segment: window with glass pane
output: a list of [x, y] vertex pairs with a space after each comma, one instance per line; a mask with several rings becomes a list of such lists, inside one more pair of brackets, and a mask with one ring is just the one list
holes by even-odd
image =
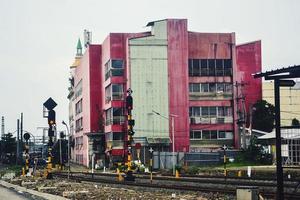
[[201, 139], [202, 138], [201, 135], [201, 131], [194, 131], [194, 139]]
[[200, 70], [199, 59], [193, 59], [193, 76], [200, 76]]
[[225, 92], [228, 93], [232, 93], [232, 84], [230, 83], [225, 83]]
[[209, 75], [210, 76], [215, 76], [215, 60], [213, 59], [209, 59], [208, 61]]
[[201, 59], [201, 60], [200, 64], [201, 62], [201, 67], [200, 65], [201, 69], [201, 76], [208, 76], [208, 66], [207, 59]]
[[232, 116], [232, 108], [230, 107], [225, 107], [225, 116]]
[[215, 107], [209, 107], [209, 111], [210, 117], [216, 117], [217, 113], [217, 108]]
[[188, 64], [189, 76], [193, 76], [193, 70], [192, 59], [188, 59]]
[[189, 92], [193, 92], [193, 84], [191, 82], [189, 85]]
[[224, 59], [224, 75], [227, 76], [231, 76], [232, 74], [232, 61], [230, 59], [226, 59], [225, 61]]
[[209, 115], [209, 107], [202, 107], [201, 110], [202, 117], [208, 117]]
[[121, 108], [113, 108], [113, 114], [112, 112], [113, 116], [113, 124], [122, 124], [124, 122], [123, 109]]
[[201, 111], [200, 107], [193, 107], [193, 116], [195, 117], [199, 117], [200, 115], [200, 109]]
[[111, 85], [110, 85], [106, 87], [105, 90], [105, 100], [107, 104], [110, 100], [111, 102]]
[[112, 87], [112, 96], [113, 100], [122, 100], [123, 98], [123, 85], [121, 84], [113, 84]]
[[209, 83], [209, 92], [215, 93], [216, 91], [216, 83]]
[[110, 59], [105, 65], [105, 80], [106, 80], [111, 76], [110, 71]]
[[208, 130], [202, 130], [202, 139], [210, 139], [210, 131]]
[[226, 139], [233, 139], [233, 132], [231, 131], [226, 131], [225, 135], [226, 133]]
[[114, 132], [113, 135], [113, 140], [124, 140], [124, 134], [121, 132]]
[[217, 139], [217, 131], [216, 130], [212, 130], [211, 132], [210, 130], [211, 135], [211, 139]]
[[111, 76], [123, 76], [124, 69], [123, 68], [123, 60], [112, 60], [111, 63]]
[[112, 109], [111, 108], [105, 111], [106, 125], [108, 125], [112, 124]]
[[218, 116], [223, 117], [225, 113], [224, 108], [225, 107], [218, 107]]
[[223, 76], [224, 75], [223, 60], [224, 59], [217, 59], [216, 62], [216, 76]]
[[193, 92], [200, 92], [200, 84], [198, 83], [194, 83], [193, 86]]
[[193, 139], [194, 138], [193, 133], [193, 131], [190, 131], [190, 139]]
[[218, 83], [217, 86], [217, 92], [221, 93], [224, 92], [224, 83]]
[[225, 131], [219, 131], [218, 133], [218, 137], [219, 139], [223, 139], [227, 137], [226, 136]]
[[112, 62], [111, 67], [114, 68], [123, 68], [123, 60], [112, 60]]
[[209, 91], [209, 87], [208, 83], [201, 83], [201, 92], [208, 92]]

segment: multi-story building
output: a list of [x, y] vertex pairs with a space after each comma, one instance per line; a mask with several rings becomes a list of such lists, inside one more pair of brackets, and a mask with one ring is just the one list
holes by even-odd
[[102, 122], [102, 102], [101, 93], [102, 89], [101, 85], [102, 81], [100, 66], [101, 60], [101, 45], [89, 45], [83, 56], [81, 52], [82, 47], [79, 39], [77, 47], [77, 53], [74, 64], [71, 67], [71, 86], [69, 89], [70, 92], [68, 97], [70, 101], [69, 110], [70, 131], [73, 137], [72, 160], [80, 164], [88, 165], [91, 159], [93, 154], [95, 154], [95, 159], [100, 158], [100, 155], [104, 153], [105, 135], [104, 137]]
[[[135, 132], [134, 139], [139, 140], [144, 139], [145, 143], [160, 151], [170, 150], [174, 142], [175, 151], [214, 151], [225, 144], [234, 147], [239, 147], [240, 140], [237, 123], [240, 118], [239, 114], [246, 111], [248, 106], [261, 98], [261, 81], [252, 79], [251, 74], [261, 70], [261, 58], [260, 41], [236, 46], [234, 33], [201, 33], [187, 31], [187, 19], [166, 19], [147, 23], [152, 31], [140, 33], [110, 33], [101, 45], [90, 45], [87, 49], [74, 73], [75, 85], [75, 96], [72, 101], [75, 106], [82, 100], [82, 111], [75, 119], [76, 123], [82, 124], [82, 129], [75, 134], [75, 147], [82, 143], [82, 149], [75, 151], [75, 155], [83, 155], [83, 164], [87, 165], [89, 161], [88, 139], [88, 135], [105, 135], [105, 147], [115, 157], [124, 157], [126, 153], [127, 123], [124, 107], [124, 100], [126, 96], [126, 91], [131, 87], [134, 104], [132, 113], [135, 120]], [[97, 116], [99, 121], [104, 120], [104, 129], [102, 134], [99, 128], [93, 132], [92, 119], [96, 121]], [[99, 110], [91, 110], [97, 105], [99, 106]], [[76, 96], [76, 91], [81, 91], [82, 94]], [[88, 59], [96, 58], [93, 63]], [[174, 131], [174, 141], [171, 139]], [[83, 122], [79, 123], [81, 118]]]
[[[295, 118], [299, 120], [300, 120], [300, 108], [299, 104], [300, 100], [300, 82], [296, 82], [296, 85], [293, 87], [281, 87], [280, 89], [280, 93], [281, 121], [281, 125], [286, 126], [291, 126], [293, 118], [294, 119]], [[263, 82], [262, 86], [263, 90], [263, 99], [270, 103], [274, 105], [274, 82], [269, 81], [271, 82]]]

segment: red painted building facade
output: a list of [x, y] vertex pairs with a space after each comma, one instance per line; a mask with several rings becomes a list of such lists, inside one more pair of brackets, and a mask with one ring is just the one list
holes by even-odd
[[[75, 131], [73, 135], [75, 141], [74, 160], [85, 165], [89, 165], [92, 153], [102, 158], [105, 150], [121, 160], [126, 155], [127, 119], [125, 115], [124, 104], [127, 89], [132, 87], [134, 103], [133, 115], [136, 120], [135, 135], [136, 139], [144, 138], [147, 144], [159, 149], [162, 145], [171, 150], [174, 141], [175, 151], [192, 152], [217, 150], [225, 144], [239, 149], [240, 141], [240, 136], [237, 123], [240, 118], [240, 111], [244, 104], [248, 112], [250, 105], [261, 98], [261, 82], [252, 78], [250, 74], [261, 70], [261, 42], [255, 42], [236, 46], [234, 33], [201, 33], [187, 31], [187, 19], [167, 19], [148, 23], [152, 31], [140, 33], [110, 33], [101, 45], [89, 45], [79, 64], [73, 74], [75, 80], [74, 89], [74, 95], [69, 99], [73, 102], [75, 110]], [[163, 115], [166, 120], [157, 118], [153, 113], [154, 109]], [[82, 100], [82, 110], [79, 114], [77, 109]], [[175, 116], [175, 124], [172, 128], [171, 116]], [[173, 127], [175, 140], [172, 142], [172, 131]], [[241, 103], [241, 97], [246, 100]], [[100, 144], [101, 148], [95, 148]]]

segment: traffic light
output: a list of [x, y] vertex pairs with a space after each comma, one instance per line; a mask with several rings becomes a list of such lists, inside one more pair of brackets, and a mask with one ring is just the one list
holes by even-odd
[[128, 121], [128, 126], [133, 127], [135, 124], [135, 120], [131, 119], [129, 120]]
[[49, 127], [48, 132], [48, 137], [54, 137], [54, 131], [52, 127]]
[[49, 110], [48, 113], [48, 122], [49, 126], [50, 126], [57, 123], [55, 121], [56, 115], [54, 110]]
[[128, 130], [128, 135], [131, 136], [133, 136], [135, 132], [131, 129]]
[[128, 110], [132, 110], [133, 108], [133, 99], [131, 95], [128, 95], [126, 98], [126, 109]]

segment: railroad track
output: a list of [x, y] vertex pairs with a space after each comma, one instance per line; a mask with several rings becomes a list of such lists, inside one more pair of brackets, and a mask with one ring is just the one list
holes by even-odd
[[[120, 185], [134, 186], [139, 187], [167, 189], [172, 190], [190, 191], [199, 192], [216, 192], [228, 194], [236, 194], [236, 188], [240, 186], [255, 186], [259, 187], [260, 192], [264, 197], [273, 198], [275, 197], [277, 187], [276, 180], [246, 179], [236, 178], [230, 177], [226, 178], [222, 177], [212, 177], [208, 176], [202, 177], [182, 177], [178, 179], [173, 177], [165, 176], [153, 176], [153, 182], [150, 182], [148, 175], [143, 175], [135, 174], [136, 178], [135, 182], [121, 181], [117, 181], [117, 174], [109, 173], [93, 173], [71, 172], [69, 177], [73, 180], [78, 181], [86, 181], [90, 182], [111, 184]], [[297, 187], [299, 186], [299, 182], [294, 180], [292, 181], [285, 181], [284, 185], [285, 189], [285, 199], [300, 199], [300, 192]], [[54, 172], [53, 175], [54, 178], [67, 178], [69, 173], [65, 172]]]

